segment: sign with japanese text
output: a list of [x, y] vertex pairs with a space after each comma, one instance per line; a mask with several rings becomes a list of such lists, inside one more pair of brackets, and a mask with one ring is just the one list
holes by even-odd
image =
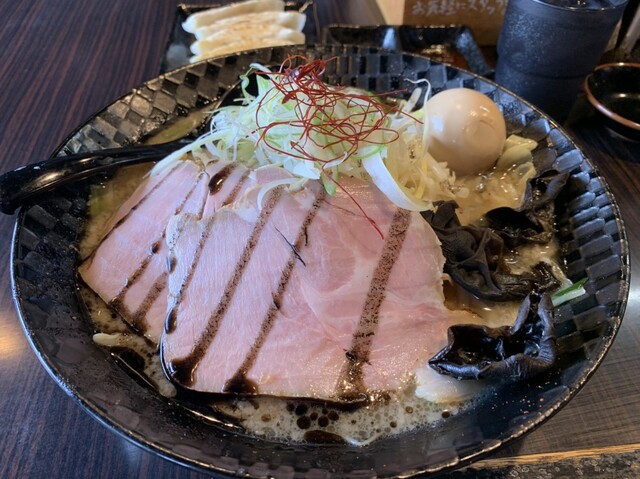
[[478, 43], [482, 45], [495, 45], [497, 40], [508, 0], [405, 0], [403, 23], [417, 25], [438, 25], [461, 24], [470, 27]]

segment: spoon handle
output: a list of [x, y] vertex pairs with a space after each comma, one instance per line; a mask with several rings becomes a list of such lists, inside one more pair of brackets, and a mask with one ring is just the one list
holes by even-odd
[[108, 149], [56, 157], [45, 161], [34, 163], [0, 175], [0, 212], [10, 215], [14, 214], [15, 210], [29, 200], [43, 193], [61, 185], [89, 177], [95, 174], [108, 171], [113, 168], [159, 160], [187, 143], [189, 139], [181, 139], [174, 141], [153, 145], [136, 145], [128, 147]]

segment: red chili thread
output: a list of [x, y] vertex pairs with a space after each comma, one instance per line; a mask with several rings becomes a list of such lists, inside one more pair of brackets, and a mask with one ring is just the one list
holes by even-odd
[[[278, 72], [255, 72], [268, 76], [273, 86], [274, 94], [267, 93], [260, 99], [256, 113], [256, 131], [260, 131], [259, 141], [274, 151], [298, 159], [326, 164], [340, 159], [344, 162], [357, 152], [362, 143], [375, 144], [386, 144], [395, 141], [399, 136], [397, 132], [384, 126], [386, 115], [393, 112], [411, 116], [396, 107], [382, 103], [375, 98], [365, 93], [359, 93], [353, 89], [348, 91], [345, 87], [329, 86], [320, 79], [325, 72], [327, 61], [319, 59], [311, 60], [303, 56], [288, 56], [282, 64]], [[293, 101], [296, 120], [292, 121], [271, 122], [265, 125], [260, 125], [259, 112], [265, 103], [273, 100], [276, 96], [275, 91], [283, 95], [282, 103]], [[280, 126], [287, 126], [301, 130], [299, 137], [290, 142], [290, 150], [285, 150], [269, 142], [268, 133], [273, 129]], [[324, 150], [343, 144], [344, 152], [328, 160], [320, 159], [308, 152], [304, 147], [308, 144], [312, 144]], [[335, 178], [325, 173], [323, 168], [322, 174], [348, 195], [379, 234], [384, 237], [379, 228], [349, 192], [345, 190]], [[346, 118], [334, 118], [336, 106], [343, 101], [349, 110], [354, 109]], [[381, 135], [382, 139], [378, 141], [368, 138], [375, 132], [381, 131], [390, 133]], [[382, 97], [400, 93], [396, 91], [377, 95]], [[316, 138], [320, 136], [326, 137], [321, 145]], [[367, 125], [367, 120], [375, 119], [372, 124]], [[335, 57], [328, 61], [336, 61]], [[293, 65], [301, 61], [300, 65]]]

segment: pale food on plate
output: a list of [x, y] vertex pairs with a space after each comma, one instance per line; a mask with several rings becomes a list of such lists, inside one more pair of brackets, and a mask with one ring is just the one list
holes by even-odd
[[190, 47], [191, 52], [195, 55], [199, 55], [207, 51], [211, 51], [229, 44], [241, 42], [243, 38], [251, 38], [257, 41], [263, 40], [267, 40], [271, 38], [285, 40], [294, 43], [304, 43], [305, 36], [299, 30], [276, 24], [248, 23], [238, 23], [222, 29], [213, 30], [214, 33], [192, 43]]
[[304, 34], [283, 28], [279, 33], [265, 37], [248, 38], [227, 42], [219, 45], [215, 42], [208, 43], [207, 40], [201, 40], [195, 48], [200, 53], [196, 53], [189, 59], [192, 63], [203, 60], [207, 58], [226, 55], [237, 52], [259, 48], [273, 47], [291, 45], [304, 42]]
[[285, 6], [284, 1], [280, 0], [245, 0], [247, 1], [234, 3], [224, 6], [210, 8], [193, 14], [188, 17], [183, 24], [184, 30], [188, 32], [193, 33], [198, 29], [203, 27], [228, 18], [268, 11], [283, 11]]
[[302, 32], [306, 21], [306, 15], [296, 11], [285, 11], [285, 3], [281, 0], [247, 0], [245, 1], [208, 9], [191, 14], [182, 24], [183, 29], [195, 36], [196, 41], [191, 44], [190, 49], [193, 55], [190, 59], [191, 63], [208, 58], [251, 49], [300, 44], [305, 43], [305, 36]]
[[295, 11], [268, 11], [264, 12], [254, 13], [227, 18], [198, 28], [193, 33], [197, 40], [209, 39], [217, 35], [233, 34], [235, 32], [242, 36], [249, 36], [252, 29], [259, 33], [262, 28], [267, 27], [276, 27], [285, 28], [301, 32], [305, 25], [306, 21], [306, 14]]

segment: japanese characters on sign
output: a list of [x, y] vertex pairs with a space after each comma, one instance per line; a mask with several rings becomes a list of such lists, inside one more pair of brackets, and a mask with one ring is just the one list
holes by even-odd
[[471, 28], [478, 43], [485, 45], [495, 44], [499, 33], [508, 0], [406, 0], [404, 7], [404, 23], [411, 24], [434, 25], [464, 24]]

